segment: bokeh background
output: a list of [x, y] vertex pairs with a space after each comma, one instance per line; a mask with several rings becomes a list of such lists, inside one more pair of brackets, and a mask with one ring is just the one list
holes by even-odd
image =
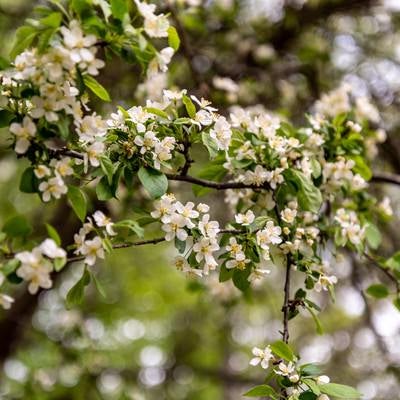
[[[268, 279], [246, 298], [228, 283], [221, 284], [212, 277], [204, 281], [189, 280], [174, 270], [170, 263], [174, 254], [172, 246], [163, 244], [152, 247], [121, 250], [96, 267], [97, 276], [107, 292], [104, 299], [91, 285], [87, 290], [83, 307], [66, 311], [64, 299], [68, 290], [80, 276], [82, 265], [72, 263], [56, 280], [55, 287], [36, 296], [15, 292], [16, 302], [10, 311], [0, 311], [0, 395], [2, 399], [112, 399], [153, 400], [172, 399], [211, 400], [216, 399], [237, 400], [252, 385], [262, 383], [263, 370], [248, 366], [253, 346], [262, 346], [280, 337], [283, 271], [274, 266]], [[400, 173], [400, 115], [399, 111], [400, 69], [400, 0], [177, 0], [173, 2], [159, 1], [159, 11], [171, 11], [185, 32], [182, 51], [174, 57], [169, 76], [161, 75], [148, 82], [139, 69], [111, 59], [99, 79], [116, 100], [109, 108], [97, 110], [106, 114], [117, 104], [128, 106], [142, 103], [147, 96], [156, 100], [165, 86], [176, 86], [210, 98], [224, 114], [233, 103], [246, 107], [261, 105], [299, 124], [321, 94], [346, 81], [351, 85], [356, 96], [371, 96], [381, 112], [388, 138], [375, 157], [376, 170]], [[400, 400], [400, 312], [387, 300], [372, 300], [361, 291], [375, 280], [374, 272], [367, 263], [354, 260], [345, 255], [331, 267], [339, 279], [335, 305], [323, 294], [313, 296], [323, 309], [321, 316], [325, 336], [317, 336], [311, 316], [305, 314], [291, 323], [291, 339], [304, 362], [319, 362], [332, 380], [356, 386], [367, 400]], [[45, 223], [49, 222], [61, 231], [64, 244], [69, 244], [80, 225], [63, 201], [45, 209], [37, 197], [19, 192], [17, 183], [25, 166], [8, 147], [8, 133], [0, 131], [0, 228], [11, 215], [28, 214], [39, 238], [45, 235]], [[0, 0], [0, 56], [7, 60], [16, 29], [41, 1]], [[384, 237], [381, 255], [390, 255], [400, 247], [398, 224], [399, 188], [382, 186], [372, 188], [392, 197], [396, 220], [390, 225], [381, 226]], [[120, 191], [121, 202], [111, 202], [106, 211], [118, 219], [131, 214], [145, 201], [145, 194]], [[212, 204], [213, 218], [226, 221], [229, 212], [221, 194], [208, 194], [204, 200]], [[181, 186], [182, 199], [194, 197], [189, 188]], [[229, 77], [233, 82], [223, 84], [214, 77]], [[206, 159], [200, 151], [195, 158]], [[297, 284], [302, 284], [299, 274]]]

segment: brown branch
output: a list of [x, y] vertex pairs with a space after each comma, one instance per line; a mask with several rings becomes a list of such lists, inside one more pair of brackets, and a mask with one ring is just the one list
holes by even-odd
[[399, 295], [400, 291], [400, 283], [397, 279], [388, 269], [381, 266], [377, 260], [367, 253], [364, 253], [364, 255], [371, 263], [388, 277], [394, 284], [396, 288], [396, 291]]
[[174, 181], [181, 181], [194, 184], [201, 186], [218, 190], [237, 189], [243, 189], [247, 188], [257, 190], [264, 189], [268, 189], [269, 185], [265, 183], [263, 186], [252, 185], [250, 184], [246, 184], [243, 182], [237, 182], [233, 181], [225, 182], [218, 182], [206, 180], [201, 179], [187, 175], [173, 174], [166, 174], [167, 178]]
[[289, 322], [290, 300], [289, 298], [290, 294], [291, 272], [291, 258], [288, 254], [287, 260], [285, 280], [284, 289], [284, 302], [282, 307], [283, 317], [283, 328], [282, 337], [284, 342], [288, 344], [289, 338]]
[[[111, 247], [114, 249], [119, 249], [128, 248], [146, 245], [153, 244], [157, 244], [165, 241], [167, 240], [163, 237], [158, 237], [160, 238], [156, 238], [145, 240], [132, 242], [128, 242], [116, 244]], [[240, 234], [247, 233], [247, 231], [238, 230], [234, 229], [223, 229], [225, 230], [221, 230], [217, 233], [222, 234], [226, 234], [224, 233], [233, 234]], [[69, 263], [83, 260], [86, 256], [72, 256], [67, 258], [67, 263]]]
[[372, 176], [371, 182], [378, 183], [387, 183], [396, 185], [400, 185], [400, 175], [389, 173], [381, 172], [379, 173], [374, 173], [373, 178]]

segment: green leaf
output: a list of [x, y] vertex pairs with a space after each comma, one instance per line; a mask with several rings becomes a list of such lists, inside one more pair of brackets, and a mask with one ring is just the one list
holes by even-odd
[[396, 252], [394, 255], [385, 261], [384, 265], [388, 268], [396, 270], [400, 270], [400, 252]]
[[85, 12], [89, 11], [91, 6], [88, 0], [71, 0], [71, 7], [78, 15], [82, 16]]
[[202, 142], [206, 147], [208, 151], [210, 156], [212, 159], [216, 157], [218, 153], [218, 148], [216, 143], [215, 140], [213, 140], [208, 132], [202, 132], [201, 136], [202, 140]]
[[366, 163], [364, 158], [361, 156], [357, 155], [349, 157], [355, 162], [355, 165], [352, 170], [357, 174], [357, 173], [363, 178], [367, 181], [369, 181], [372, 177], [372, 172], [370, 168]]
[[32, 167], [28, 167], [23, 173], [21, 177], [21, 179], [19, 187], [20, 191], [24, 193], [36, 193], [38, 189], [38, 180], [34, 173], [34, 168]]
[[115, 166], [111, 160], [106, 156], [101, 156], [100, 158], [100, 162], [101, 168], [108, 180], [109, 185], [112, 185], [113, 178], [114, 172], [114, 168]]
[[0, 110], [0, 128], [7, 127], [9, 126], [14, 117], [14, 113], [11, 112], [7, 110]]
[[235, 286], [240, 290], [244, 292], [245, 291], [249, 288], [250, 284], [251, 283], [247, 280], [251, 272], [251, 268], [248, 268], [244, 270], [234, 269], [232, 280]]
[[312, 175], [314, 179], [318, 178], [321, 174], [322, 171], [320, 163], [314, 158], [311, 158], [311, 163]]
[[15, 272], [13, 272], [8, 275], [7, 274], [7, 279], [10, 283], [15, 284], [19, 284], [24, 281], [23, 280], [23, 279], [18, 276]]
[[183, 96], [182, 100], [188, 114], [190, 118], [195, 118], [196, 114], [196, 108], [191, 99], [187, 96]]
[[317, 395], [316, 395], [310, 391], [305, 391], [307, 392], [302, 392], [299, 397], [299, 400], [315, 400], [317, 399]]
[[71, 308], [78, 305], [82, 303], [83, 300], [85, 287], [90, 283], [91, 276], [88, 270], [85, 268], [82, 276], [78, 281], [69, 291], [66, 298], [66, 302], [67, 308]]
[[135, 233], [138, 237], [143, 237], [144, 231], [144, 230], [139, 224], [139, 223], [133, 220], [123, 220], [116, 223], [113, 225], [117, 228], [126, 228], [130, 230]]
[[180, 39], [176, 29], [172, 26], [171, 25], [168, 29], [168, 42], [169, 46], [173, 48], [175, 51], [175, 52], [179, 49], [180, 45]]
[[168, 119], [168, 114], [164, 111], [157, 108], [151, 107], [145, 107], [145, 110], [150, 113], [158, 116], [165, 119]]
[[55, 271], [59, 272], [65, 266], [67, 262], [66, 258], [56, 258], [54, 261], [54, 265]]
[[61, 24], [62, 20], [62, 14], [59, 12], [54, 12], [45, 17], [40, 19], [40, 23], [45, 26], [49, 28], [53, 28], [54, 29], [58, 28]]
[[289, 346], [289, 345], [280, 340], [279, 340], [270, 345], [272, 352], [277, 356], [287, 361], [293, 361], [294, 359], [294, 354], [292, 350]]
[[302, 209], [306, 211], [310, 211], [316, 213], [318, 212], [322, 204], [322, 196], [320, 190], [314, 185], [312, 181], [308, 178], [301, 172], [297, 170], [292, 169], [288, 169], [284, 171], [285, 178], [295, 185], [297, 192], [297, 196], [299, 204]]
[[243, 396], [250, 397], [255, 397], [268, 396], [273, 399], [277, 399], [278, 397], [277, 393], [275, 391], [271, 386], [265, 384], [254, 387], [247, 392], [243, 394]]
[[15, 272], [16, 269], [20, 266], [20, 262], [19, 260], [14, 258], [14, 259], [9, 260], [3, 267], [2, 265], [1, 271], [6, 277]]
[[121, 21], [123, 20], [125, 16], [128, 12], [128, 6], [126, 0], [111, 0], [111, 11], [113, 16], [117, 19]]
[[106, 294], [104, 287], [101, 283], [97, 278], [95, 274], [93, 273], [91, 273], [91, 277], [94, 283], [97, 290], [103, 298], [105, 298], [107, 297]]
[[112, 187], [108, 184], [108, 178], [104, 175], [100, 180], [96, 186], [96, 194], [99, 200], [104, 201], [111, 199], [114, 195]]
[[387, 287], [385, 285], [381, 284], [375, 284], [370, 286], [366, 289], [366, 293], [371, 296], [375, 298], [380, 299], [387, 297], [389, 295], [389, 291]]
[[54, 240], [55, 243], [59, 246], [61, 246], [61, 239], [56, 229], [51, 225], [47, 223], [45, 224], [46, 228], [46, 229], [50, 238]]
[[316, 326], [316, 330], [319, 335], [323, 335], [323, 329], [320, 321], [318, 317], [314, 311], [313, 311], [311, 307], [306, 306], [307, 311], [308, 310], [312, 317]]
[[87, 203], [86, 198], [84, 194], [79, 188], [75, 186], [69, 185], [68, 187], [68, 191], [67, 196], [72, 207], [75, 213], [82, 222], [84, 222], [86, 216], [87, 210]]
[[321, 392], [318, 385], [315, 381], [316, 380], [310, 379], [304, 379], [303, 377], [302, 382], [302, 383], [306, 384], [314, 394], [319, 395]]
[[381, 243], [382, 237], [380, 232], [378, 228], [374, 224], [370, 223], [369, 222], [366, 226], [365, 231], [365, 236], [370, 248], [374, 250], [378, 248]]
[[315, 364], [311, 363], [310, 363], [300, 366], [300, 369], [302, 373], [302, 375], [311, 376], [316, 376], [321, 374], [321, 371], [319, 366]]
[[107, 91], [96, 79], [89, 75], [84, 75], [83, 78], [84, 83], [86, 87], [90, 89], [97, 97], [104, 101], [108, 102], [112, 101]]
[[31, 26], [22, 26], [16, 31], [15, 36], [15, 42], [13, 47], [10, 53], [10, 57], [13, 59], [19, 54], [31, 45], [38, 34], [39, 33], [37, 29]]
[[138, 176], [140, 181], [148, 192], [152, 198], [158, 198], [165, 194], [168, 188], [168, 181], [165, 175], [159, 171], [149, 167], [145, 168], [146, 167], [141, 167], [138, 172]]
[[220, 268], [219, 278], [219, 282], [224, 282], [229, 280], [232, 279], [234, 269], [227, 269], [225, 263], [223, 263]]
[[20, 215], [19, 215], [9, 218], [4, 225], [2, 230], [10, 237], [18, 237], [20, 236], [25, 237], [32, 233], [32, 228], [30, 224], [24, 216]]
[[182, 254], [185, 252], [186, 248], [186, 241], [182, 241], [177, 238], [175, 238], [175, 247], [181, 255]]
[[349, 399], [357, 399], [361, 397], [361, 393], [360, 393], [352, 387], [345, 385], [333, 383], [327, 383], [329, 384], [320, 385], [319, 387], [322, 393], [324, 393], [328, 395], [340, 398]]

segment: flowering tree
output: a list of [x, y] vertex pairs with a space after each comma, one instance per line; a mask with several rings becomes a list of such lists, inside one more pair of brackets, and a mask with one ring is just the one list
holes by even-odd
[[[388, 297], [400, 309], [399, 257], [397, 253], [386, 259], [379, 254], [381, 236], [379, 225], [390, 220], [393, 214], [389, 199], [369, 190], [370, 183], [395, 180], [391, 176], [373, 172], [372, 165], [378, 146], [386, 137], [378, 110], [367, 97], [355, 96], [347, 83], [323, 95], [308, 109], [303, 123], [293, 123], [281, 113], [268, 111], [264, 106], [241, 107], [239, 85], [229, 77], [212, 77], [215, 88], [226, 97], [220, 104], [206, 100], [211, 91], [206, 80], [202, 81], [194, 67], [195, 53], [174, 4], [168, 2], [166, 13], [157, 13], [155, 4], [120, 0], [73, 0], [63, 4], [54, 0], [48, 7], [37, 7], [35, 19], [18, 29], [10, 63], [4, 65], [0, 77], [0, 123], [9, 130], [9, 151], [14, 151], [20, 162], [28, 163], [20, 178], [19, 191], [40, 197], [44, 208], [67, 199], [71, 211], [81, 223], [71, 242], [47, 222], [47, 231], [38, 242], [27, 219], [22, 215], [13, 216], [2, 226], [0, 256], [2, 281], [22, 286], [33, 295], [52, 286], [57, 276], [77, 262], [85, 264], [82, 275], [66, 296], [67, 307], [75, 307], [84, 301], [86, 287], [92, 282], [102, 292], [102, 287], [94, 272], [97, 261], [123, 248], [154, 245], [165, 241], [175, 248], [174, 266], [190, 279], [199, 280], [215, 274], [221, 283], [229, 281], [247, 296], [267, 278], [272, 269], [279, 271], [282, 291], [280, 340], [255, 346], [250, 364], [266, 370], [266, 381], [250, 389], [244, 396], [277, 399], [359, 399], [360, 393], [352, 387], [333, 382], [314, 364], [303, 364], [290, 344], [290, 321], [306, 310], [314, 320], [317, 332], [323, 333], [318, 315], [321, 309], [312, 299], [312, 292], [325, 292], [334, 302], [337, 279], [335, 265], [339, 256], [352, 257], [361, 263], [367, 260], [383, 274], [365, 290], [375, 298]], [[138, 105], [118, 105], [99, 81], [108, 61], [115, 58], [140, 70], [143, 82], [137, 89]], [[164, 85], [173, 55], [178, 52], [187, 57], [196, 88], [186, 89]], [[196, 199], [213, 191], [223, 192], [227, 209], [222, 222], [214, 219], [211, 205]], [[108, 216], [110, 203], [131, 203], [135, 213], [113, 220]], [[0, 302], [3, 308], [12, 310], [14, 299], [11, 289], [1, 293]], [[193, 196], [187, 202], [186, 186], [192, 186]]]

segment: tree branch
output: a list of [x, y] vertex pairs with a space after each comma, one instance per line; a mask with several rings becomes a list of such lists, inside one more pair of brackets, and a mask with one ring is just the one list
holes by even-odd
[[288, 254], [287, 260], [285, 280], [284, 289], [284, 302], [282, 307], [283, 317], [283, 328], [282, 337], [284, 342], [288, 344], [289, 338], [289, 319], [290, 301], [289, 299], [290, 295], [291, 273], [291, 258]]
[[237, 182], [233, 181], [225, 182], [218, 182], [206, 180], [201, 179], [187, 175], [173, 174], [165, 174], [169, 180], [186, 182], [199, 185], [205, 187], [212, 188], [217, 190], [238, 189], [242, 189], [246, 188], [258, 190], [263, 189], [268, 189], [269, 185], [265, 183], [263, 186], [252, 185], [250, 184], [246, 184], [243, 182]]
[[[111, 247], [114, 249], [119, 249], [128, 248], [146, 245], [153, 244], [157, 244], [165, 241], [167, 240], [163, 237], [158, 237], [160, 238], [155, 238], [151, 239], [132, 242], [128, 242], [116, 244]], [[248, 231], [244, 231], [232, 229], [223, 229], [225, 230], [221, 230], [217, 233], [222, 234], [226, 234], [224, 233], [233, 234], [242, 234], [247, 232]], [[85, 259], [85, 256], [72, 256], [67, 258], [67, 263], [69, 263], [79, 261]]]
[[374, 173], [373, 178], [372, 176], [371, 182], [378, 183], [387, 183], [396, 185], [400, 185], [400, 175], [389, 173], [381, 172], [379, 173]]

